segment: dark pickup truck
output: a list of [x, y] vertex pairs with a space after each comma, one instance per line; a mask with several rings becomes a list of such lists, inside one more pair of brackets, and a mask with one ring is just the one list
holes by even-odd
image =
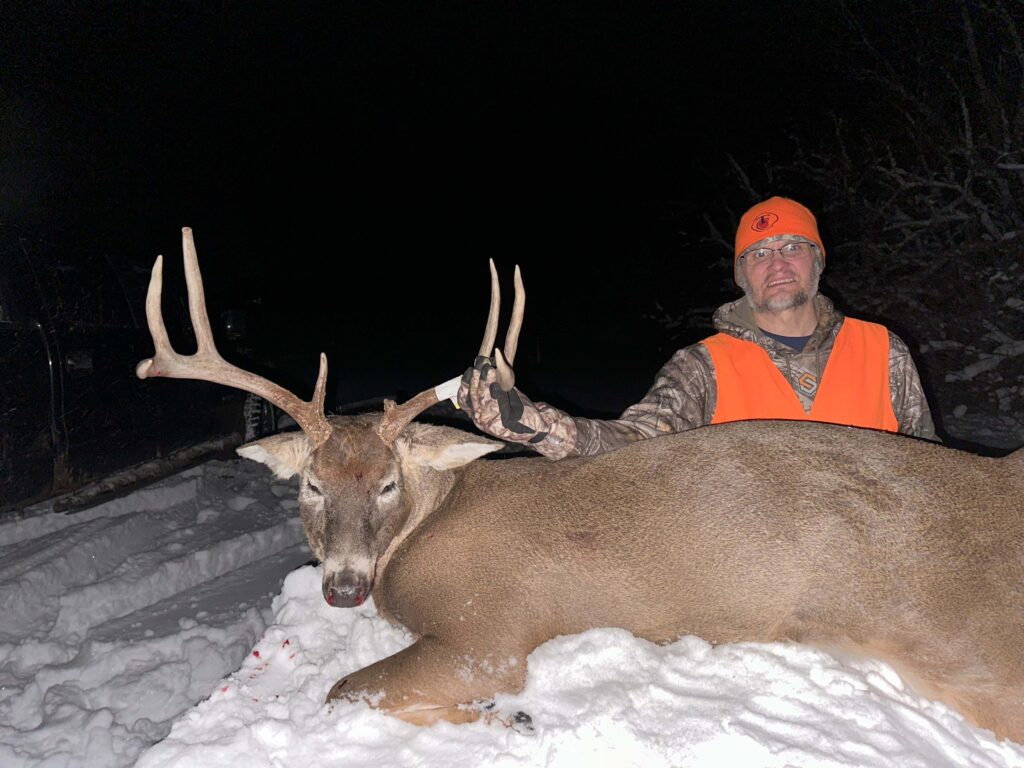
[[[100, 248], [70, 247], [36, 237], [19, 236], [0, 227], [0, 515], [42, 499], [81, 489], [97, 480], [155, 460], [168, 460], [192, 447], [222, 439], [238, 443], [245, 433], [245, 411], [255, 405], [244, 393], [210, 383], [187, 381], [140, 381], [133, 372], [138, 361], [154, 354], [143, 311], [149, 267], [121, 260]], [[181, 351], [195, 350], [182, 288], [164, 291], [164, 314], [173, 344]], [[219, 322], [215, 331], [219, 348], [231, 359], [231, 323]]]

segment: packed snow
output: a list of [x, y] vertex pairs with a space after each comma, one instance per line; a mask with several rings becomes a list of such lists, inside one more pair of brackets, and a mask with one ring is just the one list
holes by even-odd
[[[320, 595], [320, 568], [313, 563], [298, 520], [295, 483], [276, 480], [259, 464], [219, 458], [113, 500], [69, 515], [42, 504], [0, 525], [0, 766], [301, 766], [645, 766], [1024, 766], [1024, 748], [968, 724], [956, 711], [912, 694], [888, 666], [869, 660], [840, 660], [801, 645], [744, 643], [714, 647], [694, 636], [660, 647], [611, 627], [554, 639], [532, 652], [525, 691], [497, 697], [493, 722], [418, 728], [355, 703], [324, 704], [325, 695], [339, 677], [403, 648], [412, 638], [379, 617], [370, 603], [355, 609], [330, 608]], [[530, 714], [533, 726], [501, 724], [519, 711]]]

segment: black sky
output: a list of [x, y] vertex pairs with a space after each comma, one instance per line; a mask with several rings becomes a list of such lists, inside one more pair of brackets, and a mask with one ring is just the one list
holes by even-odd
[[[241, 3], [24, 3], [4, 9], [0, 82], [4, 119], [2, 197], [4, 221], [148, 262], [157, 253], [178, 255], [180, 227], [194, 228], [211, 295], [238, 304], [256, 297], [302, 314], [330, 347], [371, 366], [358, 348], [372, 346], [388, 359], [437, 343], [438, 370], [455, 372], [473, 356], [485, 310], [487, 256], [506, 272], [521, 263], [531, 294], [523, 345], [533, 328], [555, 350], [599, 342], [598, 356], [645, 349], [643, 320], [656, 289], [689, 284], [698, 268], [675, 243], [677, 225], [666, 214], [697, 214], [707, 202], [709, 173], [726, 153], [752, 157], [779, 139], [781, 126], [811, 126], [842, 92], [846, 31], [832, 2], [703, 2]], [[639, 397], [660, 361], [646, 352], [642, 362], [607, 363], [608, 369], [639, 365]]]

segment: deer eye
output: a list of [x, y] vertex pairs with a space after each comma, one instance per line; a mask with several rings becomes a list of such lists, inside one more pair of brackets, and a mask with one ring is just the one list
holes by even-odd
[[315, 495], [323, 496], [323, 493], [321, 489], [318, 484], [308, 478], [303, 478], [303, 482], [306, 491]]
[[382, 488], [380, 492], [380, 497], [386, 497], [391, 495], [397, 492], [397, 484], [394, 482], [390, 482]]

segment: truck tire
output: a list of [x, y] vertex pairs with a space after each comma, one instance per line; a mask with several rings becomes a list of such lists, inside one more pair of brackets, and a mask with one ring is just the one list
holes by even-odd
[[277, 431], [280, 414], [279, 409], [264, 399], [254, 394], [248, 394], [244, 403], [245, 438], [246, 442], [260, 438]]

